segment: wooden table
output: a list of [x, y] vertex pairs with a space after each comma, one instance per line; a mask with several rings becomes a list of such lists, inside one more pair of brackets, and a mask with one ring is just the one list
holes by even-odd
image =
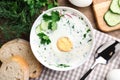
[[[59, 6], [65, 6], [74, 8], [80, 11], [85, 15], [86, 15], [86, 16], [90, 21], [91, 22], [93, 27], [98, 30], [100, 30], [97, 28], [97, 24], [96, 21], [92, 7], [92, 5], [88, 7], [84, 7], [84, 8], [77, 7], [73, 5], [67, 0], [58, 0]], [[106, 34], [108, 34], [115, 37], [120, 39], [120, 35], [118, 34], [120, 34], [120, 30], [116, 30], [116, 31], [109, 32]]]

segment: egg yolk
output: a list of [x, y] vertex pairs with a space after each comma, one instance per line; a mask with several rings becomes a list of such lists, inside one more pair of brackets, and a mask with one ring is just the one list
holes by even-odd
[[73, 47], [73, 45], [69, 38], [67, 37], [62, 37], [60, 38], [59, 38], [57, 42], [57, 46], [60, 51], [67, 52], [71, 51]]

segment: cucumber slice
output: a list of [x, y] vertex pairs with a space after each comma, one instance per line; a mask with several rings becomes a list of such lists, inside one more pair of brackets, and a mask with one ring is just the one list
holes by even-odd
[[42, 31], [46, 31], [48, 28], [48, 23], [50, 22], [47, 22], [43, 20], [42, 19], [41, 24], [39, 24], [36, 28], [36, 33], [40, 33]]
[[115, 13], [120, 14], [120, 9], [119, 2], [120, 0], [112, 0], [112, 2], [110, 6], [110, 10]]
[[105, 13], [104, 18], [106, 23], [110, 26], [114, 26], [120, 23], [120, 15], [118, 14], [116, 14], [112, 12], [109, 10]]
[[37, 34], [41, 32], [40, 27], [40, 23], [36, 28], [36, 32]]
[[48, 20], [47, 22], [43, 20], [42, 21], [40, 25], [40, 30], [46, 31], [48, 28], [48, 22], [49, 24]]

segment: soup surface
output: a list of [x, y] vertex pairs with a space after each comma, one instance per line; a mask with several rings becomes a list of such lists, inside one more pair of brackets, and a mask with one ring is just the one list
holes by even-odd
[[[35, 22], [35, 23], [37, 26], [35, 28], [34, 35], [37, 36], [33, 39], [32, 40], [39, 58], [41, 58], [41, 62], [45, 62], [43, 63], [47, 66], [52, 66], [54, 69], [54, 67], [63, 68], [73, 67], [77, 65], [82, 63], [88, 56], [91, 49], [92, 43], [92, 39], [91, 30], [89, 26], [90, 26], [87, 22], [82, 16], [82, 15], [76, 13], [72, 11], [65, 9], [58, 9], [51, 11], [50, 11], [46, 13], [45, 14], [40, 16], [38, 19], [39, 22]], [[43, 15], [52, 16], [52, 12], [56, 12], [59, 13], [59, 20], [55, 21], [55, 25], [52, 25], [50, 28], [50, 22], [52, 22], [52, 19], [47, 21], [45, 20], [44, 19]], [[42, 38], [37, 34], [41, 33], [46, 34], [44, 35], [48, 37], [46, 38], [45, 38], [47, 42], [43, 44], [42, 42]], [[43, 41], [45, 41], [44, 39]]]

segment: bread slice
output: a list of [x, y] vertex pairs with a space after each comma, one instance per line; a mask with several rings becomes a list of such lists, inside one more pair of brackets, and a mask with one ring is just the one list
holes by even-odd
[[23, 57], [27, 62], [29, 64], [30, 72], [30, 78], [34, 78], [39, 77], [40, 74], [42, 70], [42, 66], [36, 59], [33, 54], [31, 50], [30, 45], [28, 42], [28, 41], [21, 39], [15, 39], [13, 40], [12, 40], [6, 43], [1, 47], [0, 54], [0, 58], [2, 62], [5, 62], [7, 58], [8, 58], [15, 55], [19, 55]]
[[104, 2], [109, 1], [111, 0], [93, 0], [93, 4], [98, 4]]
[[4, 62], [3, 63], [0, 68], [0, 80], [29, 80], [29, 68], [27, 63], [22, 57], [18, 56], [14, 56], [12, 57], [6, 60], [8, 61]]
[[[111, 0], [104, 0], [106, 1], [98, 0], [93, 0], [93, 7], [95, 15], [97, 21], [98, 27], [101, 31], [108, 32], [120, 29], [120, 24], [117, 25], [112, 27], [108, 26], [104, 20], [104, 18], [103, 18], [105, 13], [107, 12], [111, 3]], [[101, 2], [100, 3], [100, 1], [101, 1]]]

